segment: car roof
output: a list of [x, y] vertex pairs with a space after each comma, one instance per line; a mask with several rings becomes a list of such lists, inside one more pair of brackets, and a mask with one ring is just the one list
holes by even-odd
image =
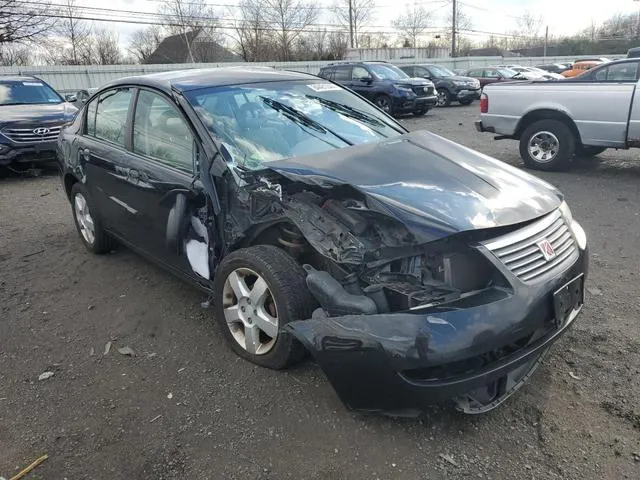
[[15, 75], [13, 76], [0, 76], [0, 83], [1, 81], [10, 82], [14, 82], [31, 81], [36, 80], [40, 81], [41, 80], [33, 76], [19, 75]]
[[314, 75], [298, 72], [277, 70], [270, 67], [244, 67], [228, 67], [181, 70], [156, 73], [122, 78], [108, 84], [105, 88], [110, 88], [116, 86], [135, 85], [151, 87], [170, 93], [173, 89], [182, 92], [204, 88], [253, 83], [317, 79]]
[[321, 68], [323, 69], [331, 67], [342, 66], [359, 65], [363, 64], [368, 65], [377, 64], [388, 65], [392, 65], [388, 62], [384, 61], [345, 61], [343, 62], [335, 62], [331, 63]]

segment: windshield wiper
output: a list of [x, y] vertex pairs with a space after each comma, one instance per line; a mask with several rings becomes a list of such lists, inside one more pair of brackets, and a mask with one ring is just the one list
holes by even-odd
[[314, 120], [298, 110], [281, 102], [265, 96], [258, 97], [269, 107], [277, 111], [281, 112], [291, 120], [314, 130], [320, 133], [325, 134], [329, 133], [343, 142], [350, 146], [355, 144], [318, 122]]
[[[322, 104], [324, 106], [330, 109], [344, 114], [352, 118], [374, 125], [383, 127], [386, 126], [391, 128], [400, 133], [405, 133], [402, 132], [392, 125], [352, 107], [327, 99], [313, 95], [306, 95], [307, 98], [315, 100]], [[375, 131], [386, 138], [387, 136], [376, 130]]]

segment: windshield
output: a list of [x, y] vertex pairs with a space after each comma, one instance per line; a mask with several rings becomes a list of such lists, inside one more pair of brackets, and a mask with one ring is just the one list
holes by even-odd
[[397, 67], [392, 65], [374, 64], [367, 64], [368, 68], [375, 74], [375, 76], [382, 80], [399, 80], [409, 78], [407, 74]]
[[517, 73], [520, 73], [509, 68], [502, 68], [504, 69], [499, 69], [500, 74], [504, 77], [507, 78], [511, 78], [519, 74]]
[[63, 100], [51, 87], [37, 80], [29, 80], [27, 81], [0, 81], [0, 105], [38, 104], [54, 104], [61, 103]]
[[456, 74], [450, 70], [445, 67], [439, 66], [429, 66], [429, 71], [436, 77], [447, 77], [456, 76]]
[[306, 81], [275, 82], [207, 88], [187, 92], [185, 95], [213, 136], [222, 146], [222, 154], [228, 162], [249, 169], [263, 169], [265, 163], [291, 157], [313, 154], [358, 144], [377, 141], [405, 133], [402, 127], [360, 98], [337, 85], [311, 79]]

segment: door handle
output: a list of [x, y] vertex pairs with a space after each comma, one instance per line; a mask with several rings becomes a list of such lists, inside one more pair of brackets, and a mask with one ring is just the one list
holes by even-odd
[[84, 159], [84, 160], [88, 162], [90, 159], [91, 153], [89, 148], [84, 148], [81, 150], [81, 154]]
[[140, 177], [140, 172], [134, 169], [130, 169], [129, 171], [129, 175], [128, 175], [131, 180], [137, 181]]

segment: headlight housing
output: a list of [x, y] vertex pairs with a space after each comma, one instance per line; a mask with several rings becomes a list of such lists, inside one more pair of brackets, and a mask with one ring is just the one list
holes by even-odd
[[574, 237], [578, 245], [581, 250], [585, 250], [587, 243], [587, 239], [585, 231], [579, 223], [573, 219], [572, 213], [567, 203], [563, 201], [563, 202], [559, 208], [562, 215], [566, 222], [569, 226]]

